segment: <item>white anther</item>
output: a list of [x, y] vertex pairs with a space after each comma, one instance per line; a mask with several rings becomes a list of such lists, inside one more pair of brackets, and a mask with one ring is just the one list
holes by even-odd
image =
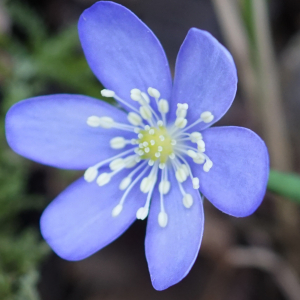
[[87, 123], [88, 125], [92, 127], [98, 127], [100, 123], [100, 118], [96, 116], [90, 116], [89, 118], [88, 116]]
[[125, 177], [121, 182], [119, 186], [119, 187], [120, 190], [124, 190], [129, 186], [132, 181], [132, 178], [130, 177]]
[[138, 89], [132, 89], [131, 92], [131, 99], [135, 101], [140, 101], [141, 99], [141, 91]]
[[136, 139], [132, 139], [131, 138], [130, 143], [133, 145], [137, 144], [137, 140]]
[[144, 155], [144, 151], [140, 150], [138, 150], [138, 155], [140, 155], [140, 156]]
[[186, 171], [182, 168], [178, 168], [175, 174], [176, 178], [180, 183], [184, 182], [187, 178], [187, 176]]
[[143, 146], [146, 147], [148, 146], [148, 142], [144, 141], [146, 142], [143, 142]]
[[147, 131], [149, 131], [151, 127], [149, 125], [145, 125], [144, 129]]
[[141, 129], [139, 128], [134, 128], [134, 131], [137, 135], [139, 133]]
[[166, 165], [165, 163], [160, 163], [159, 166], [160, 169], [164, 169]]
[[165, 114], [168, 113], [169, 109], [169, 104], [167, 100], [163, 99], [161, 99], [158, 103], [158, 109], [161, 113]]
[[149, 166], [153, 166], [154, 165], [154, 161], [153, 160], [149, 160], [148, 163]]
[[158, 221], [159, 225], [163, 228], [166, 227], [166, 226], [168, 222], [168, 215], [163, 211], [161, 211], [158, 216]]
[[108, 117], [101, 117], [100, 119], [99, 117], [98, 123], [99, 121], [98, 126], [99, 126], [103, 128], [111, 128], [114, 124], [114, 120], [112, 118]]
[[133, 112], [129, 112], [127, 116], [128, 121], [133, 125], [136, 126], [138, 126], [142, 124], [142, 119], [137, 113]]
[[187, 119], [186, 119], [183, 117], [177, 117], [177, 119], [175, 121], [175, 126], [179, 128], [184, 128], [187, 124]]
[[139, 148], [144, 148], [143, 143], [140, 143], [139, 146]]
[[140, 190], [144, 193], [148, 193], [150, 190], [153, 184], [156, 179], [154, 175], [154, 177], [149, 177], [151, 176], [147, 177], [143, 178], [143, 179], [140, 185]]
[[162, 142], [163, 141], [165, 140], [165, 137], [162, 135], [160, 135], [159, 138]]
[[172, 153], [169, 155], [169, 158], [173, 160], [174, 158], [175, 160], [175, 155], [176, 154]]
[[147, 153], [151, 152], [150, 151], [150, 148], [148, 147], [143, 150]]
[[114, 217], [118, 216], [121, 212], [123, 208], [124, 207], [120, 204], [118, 204], [112, 211], [112, 216]]
[[169, 192], [170, 188], [170, 182], [166, 180], [162, 180], [164, 181], [161, 181], [159, 185], [159, 189], [160, 193], [165, 194], [167, 194]]
[[153, 97], [157, 99], [161, 98], [160, 97], [160, 93], [157, 89], [150, 87], [148, 89], [148, 94]]
[[[131, 156], [127, 156], [124, 160], [124, 164], [126, 168], [130, 168], [134, 167], [137, 163], [138, 161], [136, 160], [137, 156], [135, 155], [129, 155]], [[140, 159], [139, 156], [138, 158]]]
[[151, 120], [152, 116], [152, 113], [150, 109], [146, 106], [141, 106], [139, 110], [142, 117], [146, 120]]
[[192, 195], [188, 194], [185, 194], [183, 198], [183, 204], [186, 208], [190, 208], [193, 204], [193, 199]]
[[199, 132], [194, 132], [190, 134], [191, 141], [194, 143], [196, 143], [201, 140], [203, 139], [201, 138], [203, 138], [201, 133]]
[[200, 152], [205, 152], [205, 142], [203, 140], [199, 140], [198, 142], [197, 140], [197, 147]]
[[191, 157], [192, 158], [197, 158], [197, 153], [196, 152], [192, 150], [188, 150], [187, 153], [187, 155]]
[[173, 146], [177, 144], [177, 141], [173, 139], [172, 141], [171, 139], [171, 145], [173, 145]]
[[199, 182], [199, 178], [195, 177], [192, 179], [193, 187], [195, 189], [199, 189], [200, 185]]
[[141, 93], [142, 99], [145, 101], [141, 101], [140, 104], [142, 105], [145, 103], [143, 102], [150, 103], [150, 100], [147, 94], [143, 92]]
[[148, 215], [149, 210], [147, 208], [143, 207], [139, 208], [136, 214], [136, 218], [142, 220], [144, 220]]
[[185, 104], [178, 103], [177, 105], [176, 116], [179, 118], [185, 118], [185, 117], [187, 114], [188, 104], [184, 103]]
[[214, 117], [210, 111], [207, 111], [203, 112], [200, 116], [200, 117], [203, 122], [208, 123], [212, 121], [213, 121]]
[[163, 121], [159, 120], [158, 122], [157, 120], [157, 126], [162, 127], [164, 125]]
[[112, 176], [108, 173], [103, 173], [99, 175], [97, 179], [97, 184], [100, 186], [102, 186], [106, 184], [110, 181], [111, 177]]
[[203, 164], [205, 160], [205, 156], [201, 153], [198, 152], [197, 155], [197, 157], [193, 159], [194, 162], [198, 164]]
[[159, 158], [161, 155], [161, 153], [160, 152], [156, 152], [155, 155], [155, 157]]
[[116, 137], [110, 140], [110, 144], [111, 148], [115, 149], [119, 149], [124, 148], [126, 144], [126, 140], [122, 137]]
[[154, 135], [155, 131], [154, 129], [150, 129], [149, 132], [150, 135]]
[[141, 161], [141, 158], [139, 156], [135, 156], [135, 159], [134, 159], [136, 162], [137, 163]]
[[111, 90], [106, 89], [102, 89], [104, 90], [101, 90], [101, 95], [104, 97], [113, 97], [115, 96], [115, 92]]
[[154, 140], [150, 140], [150, 144], [153, 146], [155, 143], [155, 141]]
[[205, 172], [209, 172], [209, 171], [213, 165], [213, 162], [210, 160], [206, 160], [205, 164], [203, 165], [203, 169]]
[[113, 171], [124, 167], [125, 163], [124, 165], [124, 159], [120, 158], [118, 158], [114, 160], [109, 164], [110, 169]]
[[142, 139], [143, 138], [143, 134], [141, 133], [139, 133], [138, 136], [139, 139]]
[[162, 146], [158, 146], [158, 149], [156, 149], [160, 152], [164, 151], [163, 150], [163, 147]]
[[84, 174], [84, 178], [87, 182], [91, 182], [96, 178], [98, 174], [98, 170], [97, 169], [93, 167], [89, 167], [85, 172]]

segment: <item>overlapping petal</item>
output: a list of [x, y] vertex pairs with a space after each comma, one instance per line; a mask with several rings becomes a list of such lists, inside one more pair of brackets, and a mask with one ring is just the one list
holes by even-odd
[[168, 215], [168, 225], [163, 229], [158, 223], [158, 216], [160, 209], [159, 192], [156, 190], [153, 197], [147, 226], [146, 238], [145, 242], [146, 256], [153, 286], [158, 290], [163, 290], [177, 283], [187, 275], [193, 265], [198, 253], [202, 238], [204, 226], [204, 218], [202, 201], [198, 190], [193, 189], [190, 182], [186, 182], [185, 186], [187, 193], [190, 193], [194, 199], [194, 204], [189, 208], [184, 207], [182, 200], [182, 196], [173, 172], [170, 172], [171, 189], [169, 193], [164, 196], [165, 210]]
[[[130, 11], [126, 8], [118, 4], [107, 1], [96, 2], [81, 15], [79, 22], [79, 35], [86, 58], [93, 72], [103, 85], [108, 89], [114, 90], [121, 98], [131, 101], [130, 96], [131, 89], [136, 88], [146, 92], [149, 86], [154, 87], [160, 91], [162, 98], [170, 99], [171, 89], [171, 76], [167, 60], [163, 49], [159, 41], [149, 28], [142, 22]], [[134, 101], [132, 105], [138, 105]]]
[[209, 201], [219, 209], [228, 214], [238, 217], [244, 217], [253, 213], [261, 203], [265, 194], [269, 170], [269, 159], [267, 149], [263, 141], [255, 133], [248, 129], [239, 127], [216, 127], [207, 129], [202, 132], [203, 138], [206, 144], [206, 153], [213, 162], [213, 167], [207, 173], [202, 170], [202, 166], [198, 165], [192, 164], [194, 175], [200, 177], [200, 190]]
[[235, 96], [237, 87], [237, 77], [235, 65], [229, 52], [212, 36], [208, 32], [194, 28], [192, 28], [188, 33], [179, 51], [176, 63], [174, 83], [170, 116], [174, 118], [176, 110], [176, 103], [187, 103], [190, 108], [188, 111], [188, 119], [189, 123], [196, 121], [204, 111], [210, 111], [215, 117], [212, 123], [200, 123], [197, 129], [201, 130], [211, 125], [222, 117], [230, 107]]
[[119, 122], [127, 122], [125, 113], [104, 102], [86, 96], [62, 94], [29, 98], [16, 104], [8, 112], [6, 118], [6, 134], [7, 140], [11, 148], [19, 154], [34, 161], [60, 168], [73, 169], [84, 169], [100, 161], [121, 152], [118, 150], [111, 150], [109, 141], [113, 137], [121, 135], [127, 137], [131, 137], [133, 133], [113, 129], [93, 128], [87, 125], [87, 118], [92, 115], [103, 116], [108, 116]]
[[[112, 217], [112, 210], [119, 202], [124, 192], [118, 189], [117, 185], [122, 178], [122, 174], [113, 178], [112, 182], [104, 186], [100, 187], [95, 183], [87, 183], [84, 179], [80, 179], [71, 185], [64, 191], [47, 207], [42, 216], [40, 222], [42, 235], [54, 251], [61, 257], [68, 260], [80, 260], [86, 258], [110, 243], [125, 231], [132, 223], [136, 218], [136, 211], [140, 207], [143, 202], [145, 197], [138, 188], [133, 188], [125, 202], [122, 212], [116, 217]], [[138, 202], [139, 198], [142, 202]]]

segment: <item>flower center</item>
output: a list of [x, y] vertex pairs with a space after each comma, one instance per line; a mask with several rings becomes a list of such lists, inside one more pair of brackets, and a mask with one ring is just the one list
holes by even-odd
[[159, 159], [161, 164], [166, 163], [169, 157], [173, 152], [173, 145], [175, 144], [175, 140], [172, 140], [165, 126], [161, 126], [157, 128], [148, 126], [145, 130], [141, 130], [138, 135], [137, 143], [139, 144], [140, 153], [145, 152], [141, 155], [141, 159], [148, 159], [154, 162]]
[[[149, 87], [147, 93], [132, 88], [130, 97], [133, 101], [137, 101], [140, 105], [139, 110], [110, 90], [102, 90], [101, 94], [105, 97], [113, 97], [131, 110], [127, 116], [129, 124], [120, 123], [107, 116], [89, 116], [86, 123], [92, 127], [101, 127], [106, 129], [115, 128], [121, 131], [128, 131], [137, 134], [136, 138], [128, 139], [121, 136], [116, 136], [110, 140], [110, 145], [113, 150], [119, 150], [126, 147], [130, 148], [90, 167], [85, 171], [84, 178], [88, 182], [96, 181], [99, 186], [107, 185], [116, 174], [126, 169], [133, 169], [127, 172], [119, 184], [119, 189], [125, 191], [118, 204], [112, 211], [112, 216], [117, 217], [122, 211], [127, 196], [133, 187], [139, 184], [140, 191], [147, 195], [145, 204], [137, 210], [136, 217], [143, 220], [148, 216], [151, 199], [155, 186], [159, 190], [160, 211], [158, 218], [158, 223], [162, 228], [168, 225], [168, 215], [164, 207], [164, 195], [168, 194], [171, 188], [171, 183], [168, 178], [170, 172], [174, 172], [177, 183], [173, 182], [172, 184], [177, 184], [181, 193], [183, 206], [188, 209], [193, 205], [193, 196], [186, 192], [183, 184], [187, 180], [191, 180], [194, 189], [199, 189], [200, 181], [198, 177], [194, 177], [191, 166], [186, 157], [191, 158], [195, 164], [203, 165], [203, 171], [208, 173], [214, 164], [206, 154], [205, 144], [201, 133], [196, 131], [191, 133], [187, 132], [201, 122], [210, 123], [214, 120], [213, 114], [209, 111], [202, 112], [198, 120], [188, 125], [187, 112], [188, 114], [188, 103], [177, 103], [176, 118], [173, 124], [167, 124], [166, 115], [169, 111], [169, 101], [160, 98], [160, 92], [153, 88]], [[111, 172], [99, 173], [99, 169], [108, 163]], [[156, 104], [157, 110], [152, 106]]]

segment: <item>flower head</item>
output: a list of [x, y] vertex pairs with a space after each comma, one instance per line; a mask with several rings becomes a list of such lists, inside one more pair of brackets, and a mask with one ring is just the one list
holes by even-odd
[[58, 255], [69, 260], [80, 260], [94, 253], [111, 242], [126, 230], [135, 220], [148, 218], [145, 246], [147, 259], [153, 286], [160, 291], [176, 283], [186, 276], [196, 259], [202, 238], [204, 221], [202, 201], [199, 191], [220, 210], [228, 214], [239, 217], [247, 216], [257, 209], [264, 196], [268, 175], [268, 154], [264, 143], [253, 131], [238, 127], [209, 127], [225, 114], [235, 97], [237, 82], [236, 68], [229, 52], [208, 33], [194, 28], [190, 30], [180, 49], [176, 63], [175, 76], [173, 84], [165, 54], [157, 38], [135, 15], [121, 5], [105, 1], [96, 3], [83, 13], [79, 21], [79, 35], [84, 52], [91, 69], [106, 88], [101, 91], [102, 97], [114, 97], [125, 110], [121, 110], [102, 102], [85, 96], [64, 94], [36, 97], [19, 102], [9, 110], [6, 120], [6, 133], [8, 142], [12, 149], [21, 155], [38, 162], [60, 168], [75, 169], [85, 169], [84, 176], [59, 195], [45, 210], [41, 219], [41, 231], [44, 238]]

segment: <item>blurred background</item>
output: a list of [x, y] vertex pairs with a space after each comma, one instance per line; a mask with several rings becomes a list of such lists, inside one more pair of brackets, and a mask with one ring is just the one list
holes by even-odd
[[80, 46], [77, 33], [77, 21], [83, 10], [97, 1], [90, 0], [0, 0], [0, 143], [0, 300], [60, 300], [175, 299], [221, 300], [300, 299], [300, 216], [299, 212], [300, 194], [300, 144], [300, 0], [122, 0], [116, 1], [136, 13], [155, 33], [164, 47], [173, 72], [177, 52], [189, 28], [195, 27], [209, 31], [231, 51], [236, 62], [239, 76], [239, 87], [235, 102], [226, 115], [217, 125], [236, 125], [250, 128], [263, 137], [269, 148], [272, 169], [267, 193], [261, 206], [251, 217], [239, 219], [223, 214], [206, 201], [204, 205], [206, 219], [204, 237], [198, 258], [189, 275], [178, 284], [160, 293], [152, 288], [144, 252], [144, 241], [146, 222], [137, 221], [119, 239], [89, 258], [79, 262], [67, 262], [56, 256], [43, 241], [39, 232], [39, 218], [46, 205], [82, 173], [59, 170], [34, 163], [16, 155], [7, 146], [4, 133], [4, 118], [9, 107], [22, 99], [38, 95], [58, 93], [78, 93], [100, 98], [101, 85], [89, 70]]

